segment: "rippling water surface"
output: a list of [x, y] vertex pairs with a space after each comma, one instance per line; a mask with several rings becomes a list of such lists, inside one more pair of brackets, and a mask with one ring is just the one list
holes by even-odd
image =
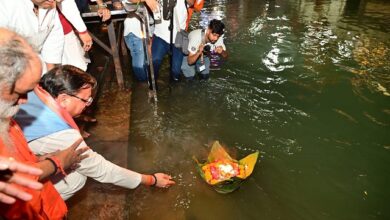
[[[390, 219], [388, 208], [390, 195], [390, 2], [377, 0], [291, 0], [287, 1], [241, 0], [215, 0], [206, 2], [203, 12], [192, 20], [192, 28], [206, 26], [209, 18], [222, 18], [227, 27], [225, 42], [230, 53], [229, 59], [220, 70], [212, 72], [210, 81], [204, 82], [182, 83], [169, 86], [167, 76], [163, 74], [160, 80], [157, 104], [147, 99], [146, 90], [134, 85], [131, 130], [129, 153], [129, 168], [143, 172], [164, 171], [173, 175], [178, 184], [168, 190], [140, 187], [128, 195], [128, 216], [132, 219], [333, 219]], [[227, 195], [217, 194], [198, 177], [192, 157], [205, 158], [209, 149], [207, 145], [214, 140], [219, 140], [233, 156], [239, 159], [256, 150], [260, 151], [261, 156], [252, 176], [235, 192]]]

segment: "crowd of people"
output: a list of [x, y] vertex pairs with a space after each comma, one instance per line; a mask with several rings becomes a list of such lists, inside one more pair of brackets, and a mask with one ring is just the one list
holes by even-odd
[[[199, 73], [199, 79], [208, 79], [210, 71], [210, 55], [213, 53], [227, 59], [228, 54], [223, 39], [225, 26], [220, 20], [212, 19], [205, 30], [197, 29], [190, 32], [188, 36], [188, 47], [184, 49], [189, 53], [183, 52], [183, 49], [178, 47], [175, 43], [176, 37], [180, 31], [189, 29], [189, 22], [193, 11], [200, 11], [203, 6], [204, 0], [176, 0], [176, 5], [172, 8], [164, 7], [159, 3], [154, 0], [145, 0], [150, 7], [152, 12], [159, 8], [160, 15], [167, 14], [164, 10], [170, 10], [172, 14], [169, 19], [161, 19], [159, 22], [155, 21], [150, 24], [151, 36], [146, 36], [142, 31], [141, 26], [141, 22], [138, 17], [129, 17], [124, 20], [124, 33], [125, 41], [131, 53], [133, 70], [135, 78], [139, 81], [146, 81], [148, 78], [148, 68], [145, 59], [145, 50], [142, 39], [145, 37], [150, 37], [152, 42], [151, 47], [152, 62], [154, 71], [154, 75], [157, 80], [161, 64], [165, 56], [170, 54], [171, 58], [170, 63], [170, 79], [175, 82], [182, 76], [187, 80], [194, 80], [195, 73]], [[130, 0], [133, 2], [138, 2], [138, 0]], [[153, 17], [151, 13], [151, 21]]]
[[[93, 101], [93, 95], [97, 83], [93, 76], [86, 72], [89, 60], [86, 53], [91, 49], [93, 42], [80, 14], [84, 0], [20, 0], [16, 1], [4, 1], [0, 6], [0, 191], [0, 217], [8, 219], [63, 219], [67, 212], [66, 201], [84, 186], [88, 176], [101, 183], [109, 183], [133, 190], [140, 185], [168, 188], [175, 183], [170, 175], [163, 173], [143, 174], [119, 166], [107, 160], [86, 144], [75, 120]], [[178, 19], [174, 22], [164, 19], [153, 24], [153, 35], [147, 36], [142, 32], [140, 20], [130, 17], [125, 20], [124, 33], [126, 43], [131, 52], [134, 76], [140, 81], [148, 81], [148, 70], [145, 59], [145, 48], [141, 41], [143, 37], [152, 37], [151, 54], [156, 77], [158, 76], [159, 68], [165, 55], [172, 54], [170, 76], [173, 81], [178, 81], [182, 73], [187, 80], [192, 80], [198, 71], [202, 79], [208, 79], [210, 62], [208, 57], [211, 51], [227, 58], [227, 52], [223, 42], [224, 24], [218, 20], [212, 20], [205, 30], [193, 30], [189, 35], [188, 55], [184, 54], [182, 49], [176, 47], [170, 36], [188, 28], [189, 8], [200, 7], [196, 0], [177, 0], [171, 19]], [[110, 12], [102, 0], [96, 0], [98, 7], [98, 14], [103, 22], [110, 19]], [[155, 0], [130, 0], [137, 3], [144, 1], [152, 12], [158, 10], [164, 13], [161, 3]], [[115, 7], [120, 7], [117, 1], [113, 1]]]

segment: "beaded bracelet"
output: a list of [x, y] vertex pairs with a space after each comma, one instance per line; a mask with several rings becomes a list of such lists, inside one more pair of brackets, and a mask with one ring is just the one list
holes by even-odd
[[153, 187], [156, 186], [157, 182], [157, 178], [154, 173], [153, 175], [152, 173], [152, 177], [154, 178], [154, 182], [151, 186]]

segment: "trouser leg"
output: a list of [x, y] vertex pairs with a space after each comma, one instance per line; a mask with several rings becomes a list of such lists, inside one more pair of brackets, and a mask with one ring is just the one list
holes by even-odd
[[143, 45], [143, 39], [139, 38], [132, 33], [129, 33], [126, 37], [125, 35], [125, 40], [126, 44], [130, 51], [132, 59], [132, 66], [135, 78], [139, 81], [146, 81], [147, 79], [147, 71], [145, 63], [145, 53]]
[[159, 74], [159, 69], [160, 67], [164, 56], [168, 53], [169, 49], [169, 44], [160, 38], [156, 36], [153, 37], [152, 50], [152, 58], [154, 70], [155, 79], [157, 79]]
[[[196, 68], [198, 72], [200, 72], [200, 78], [203, 79], [207, 79], [209, 78], [210, 68], [210, 61], [209, 57], [205, 56], [204, 55], [203, 63], [202, 63], [199, 58], [198, 61], [196, 63]], [[200, 71], [199, 67], [203, 65], [204, 65], [204, 70]]]
[[191, 65], [188, 64], [188, 56], [184, 56], [183, 59], [181, 67], [182, 72], [186, 79], [192, 80], [194, 78], [195, 74], [195, 64]]
[[182, 53], [181, 49], [179, 49], [172, 45], [173, 50], [172, 53], [172, 58], [171, 75], [171, 79], [174, 81], [178, 81], [181, 72], [181, 68], [183, 60], [183, 58], [184, 54]]

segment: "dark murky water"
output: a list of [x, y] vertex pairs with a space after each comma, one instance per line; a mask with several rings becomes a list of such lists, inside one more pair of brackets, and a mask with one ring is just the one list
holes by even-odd
[[[129, 167], [143, 172], [164, 171], [172, 174], [177, 182], [176, 186], [167, 190], [139, 188], [128, 195], [128, 215], [130, 219], [343, 219], [390, 219], [388, 208], [390, 201], [390, 67], [390, 1], [368, 0], [291, 0], [287, 1], [241, 0], [208, 1], [202, 14], [193, 20], [193, 27], [206, 24], [209, 17], [221, 17], [227, 25], [226, 44], [231, 55], [221, 70], [212, 72], [211, 79], [207, 82], [182, 83], [169, 88], [166, 76], [161, 78], [157, 104], [148, 101], [145, 90], [135, 86], [132, 103], [131, 142], [129, 148]], [[213, 140], [220, 140], [236, 158], [241, 158], [256, 150], [261, 151], [261, 156], [252, 176], [234, 193], [226, 195], [217, 194], [198, 177], [192, 155], [205, 158], [208, 152], [207, 144]]]

